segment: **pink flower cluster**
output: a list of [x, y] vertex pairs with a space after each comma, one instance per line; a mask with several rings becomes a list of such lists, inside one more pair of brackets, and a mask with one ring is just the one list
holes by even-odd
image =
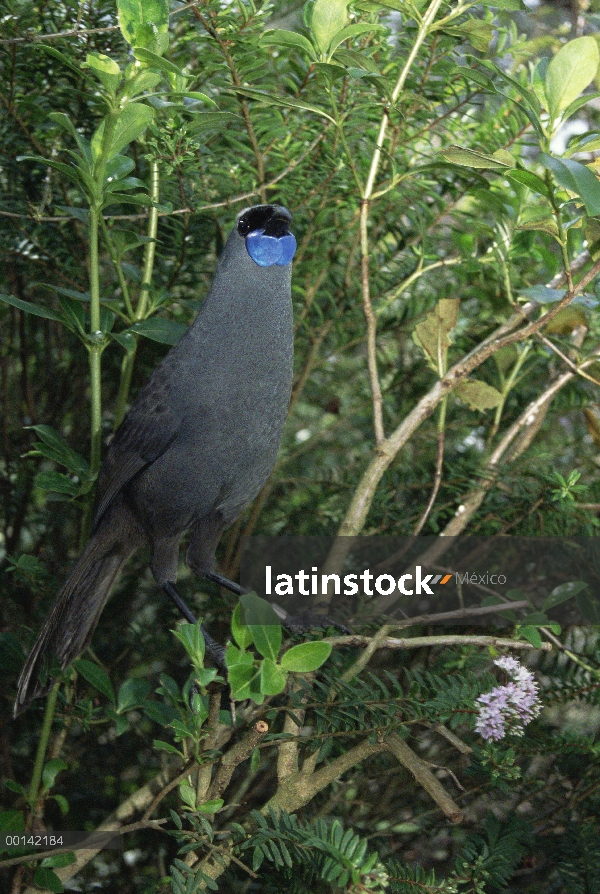
[[531, 672], [521, 665], [519, 661], [511, 657], [502, 657], [495, 660], [495, 665], [505, 670], [511, 681], [505, 685], [496, 687], [490, 692], [481, 696], [477, 700], [479, 715], [476, 722], [475, 729], [484, 739], [496, 741], [501, 739], [509, 732], [520, 736], [524, 734], [524, 727], [541, 712], [541, 704], [538, 694], [538, 687]]

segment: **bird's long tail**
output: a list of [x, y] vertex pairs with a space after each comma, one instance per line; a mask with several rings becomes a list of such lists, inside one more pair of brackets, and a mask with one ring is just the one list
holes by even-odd
[[47, 676], [54, 655], [63, 670], [83, 651], [90, 639], [111, 591], [114, 582], [122, 567], [134, 550], [108, 536], [106, 528], [101, 528], [90, 540], [72, 570], [70, 575], [58, 594], [56, 603], [28, 657], [17, 684], [17, 695], [14, 708], [14, 717], [24, 710], [33, 699], [48, 692], [53, 683]]

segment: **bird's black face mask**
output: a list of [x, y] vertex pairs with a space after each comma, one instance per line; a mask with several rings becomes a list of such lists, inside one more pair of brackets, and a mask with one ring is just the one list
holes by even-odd
[[292, 219], [286, 209], [275, 205], [263, 205], [252, 208], [242, 214], [237, 225], [237, 231], [245, 240], [246, 249], [251, 259], [258, 265], [262, 267], [269, 267], [274, 265], [285, 266], [291, 262], [296, 250], [296, 239], [288, 230]]

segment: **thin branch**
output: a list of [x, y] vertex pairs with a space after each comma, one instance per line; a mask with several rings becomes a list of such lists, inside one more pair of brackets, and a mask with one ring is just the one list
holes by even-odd
[[448, 371], [417, 404], [390, 436], [374, 450], [374, 456], [359, 482], [324, 568], [325, 573], [330, 573], [342, 567], [350, 546], [350, 537], [359, 534], [365, 523], [378, 485], [383, 475], [400, 450], [425, 420], [430, 417], [437, 406], [454, 388], [485, 361], [503, 347], [522, 341], [538, 332], [579, 294], [600, 271], [600, 262], [598, 260], [565, 297], [536, 320], [515, 331], [522, 321], [539, 306], [534, 302], [529, 302], [517, 311], [501, 326]]
[[437, 435], [438, 444], [437, 449], [436, 467], [434, 478], [434, 483], [431, 494], [426, 507], [413, 532], [413, 537], [417, 537], [425, 525], [435, 502], [441, 484], [442, 476], [444, 452], [445, 434], [444, 428], [439, 428]]
[[431, 797], [449, 820], [454, 824], [462, 821], [463, 815], [459, 807], [448, 794], [435, 776], [425, 761], [418, 757], [415, 753], [397, 733], [390, 733], [385, 740], [389, 750], [394, 756], [413, 776], [417, 782]]
[[[376, 647], [382, 649], [399, 650], [429, 648], [442, 646], [469, 645], [480, 647], [493, 647], [519, 650], [552, 651], [552, 645], [548, 642], [536, 647], [527, 641], [486, 635], [473, 635], [451, 634], [449, 635], [441, 635], [423, 636], [408, 638], [398, 638], [392, 637], [382, 638]], [[331, 643], [333, 647], [364, 646], [370, 647], [374, 637], [353, 634], [348, 636], [326, 637], [321, 641]]]

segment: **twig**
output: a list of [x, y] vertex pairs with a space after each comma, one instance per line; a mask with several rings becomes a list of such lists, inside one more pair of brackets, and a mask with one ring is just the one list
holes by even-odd
[[[527, 641], [484, 635], [468, 635], [456, 634], [454, 635], [437, 635], [406, 638], [402, 639], [390, 637], [381, 640], [378, 644], [378, 648], [385, 649], [399, 650], [454, 645], [470, 645], [486, 647], [491, 646], [521, 650], [552, 651], [551, 643], [544, 643], [540, 646], [536, 647]], [[347, 636], [327, 637], [321, 641], [330, 643], [335, 647], [362, 646], [369, 646], [374, 638], [357, 634]]]
[[565, 297], [535, 321], [515, 331], [524, 318], [538, 306], [535, 302], [529, 302], [516, 312], [499, 328], [450, 369], [417, 404], [390, 436], [374, 451], [374, 456], [359, 482], [324, 568], [325, 573], [331, 573], [342, 567], [350, 546], [350, 537], [359, 534], [366, 521], [379, 481], [399, 451], [419, 427], [433, 412], [438, 404], [462, 381], [485, 361], [503, 347], [524, 340], [533, 335], [549, 322], [581, 292], [600, 271], [600, 261], [597, 261]]
[[435, 802], [449, 820], [454, 824], [462, 821], [463, 815], [459, 807], [448, 794], [432, 772], [427, 764], [420, 758], [415, 753], [397, 733], [390, 733], [385, 740], [389, 750], [400, 763], [408, 769], [415, 779], [425, 790]]

